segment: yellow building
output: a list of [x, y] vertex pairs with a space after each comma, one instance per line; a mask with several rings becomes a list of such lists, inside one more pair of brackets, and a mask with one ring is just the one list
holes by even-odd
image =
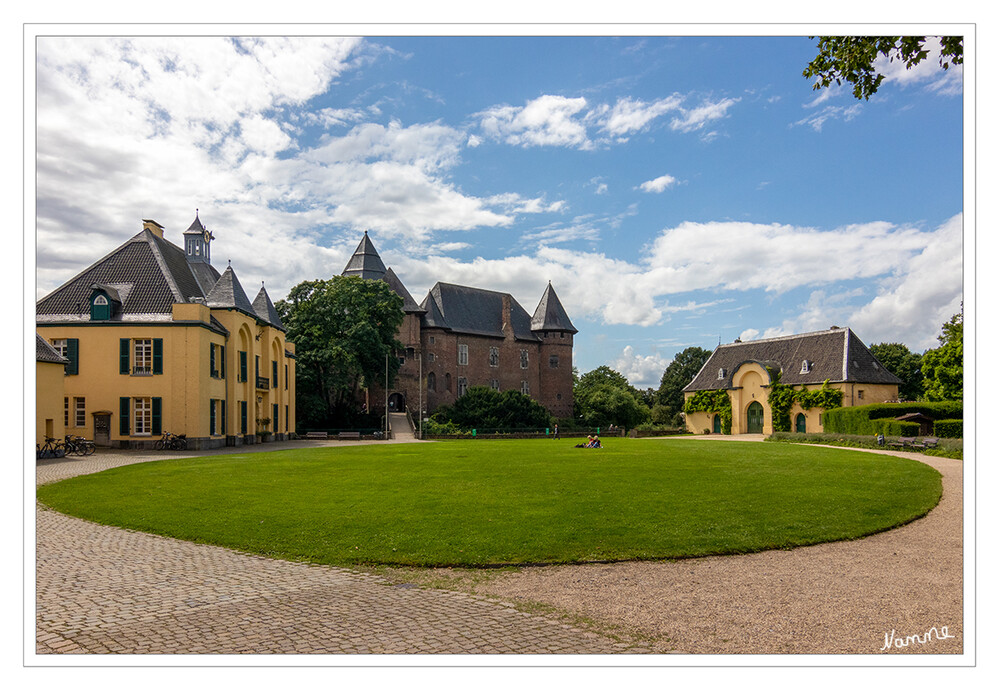
[[[771, 372], [780, 372], [780, 383], [798, 388], [819, 389], [828, 381], [828, 386], [843, 393], [842, 406], [863, 405], [897, 400], [900, 380], [883, 366], [857, 336], [848, 328], [834, 327], [827, 331], [719, 345], [684, 391], [685, 401], [702, 391], [726, 390], [731, 404], [733, 434], [773, 434], [773, 420], [768, 398], [772, 382]], [[791, 430], [803, 433], [822, 432], [822, 408], [805, 410], [795, 401], [790, 411]], [[716, 412], [694, 412], [686, 414], [686, 428], [693, 433], [722, 433], [721, 413]]]
[[36, 378], [38, 393], [36, 400], [36, 444], [44, 444], [47, 438], [63, 439], [71, 411], [70, 402], [64, 395], [64, 381], [69, 360], [64, 357], [45, 340], [36, 333]]
[[[37, 331], [67, 360], [62, 397], [69, 410], [64, 432], [93, 439], [100, 446], [148, 448], [166, 432], [187, 435], [189, 448], [200, 449], [288, 438], [295, 430], [295, 346], [287, 341], [285, 328], [263, 286], [251, 303], [230, 265], [221, 275], [211, 264], [211, 235], [197, 218], [183, 234], [183, 250], [165, 239], [163, 226], [145, 219], [141, 232], [36, 303]], [[51, 381], [38, 379], [38, 400], [50, 394]]]

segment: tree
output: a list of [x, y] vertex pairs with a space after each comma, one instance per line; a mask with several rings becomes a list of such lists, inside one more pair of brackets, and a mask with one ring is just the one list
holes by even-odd
[[390, 354], [402, 347], [395, 338], [403, 319], [402, 300], [384, 281], [365, 280], [357, 277], [335, 276], [329, 280], [304, 281], [292, 288], [287, 299], [278, 301], [275, 306], [288, 332], [288, 339], [295, 343], [297, 361], [296, 408], [301, 426], [348, 426], [359, 410], [359, 390], [365, 382], [380, 382], [384, 380], [387, 359], [391, 382], [399, 368], [398, 359]]
[[926, 399], [931, 401], [958, 400], [963, 399], [963, 310], [942, 326], [942, 333], [938, 338], [941, 344], [939, 348], [929, 350], [922, 355], [922, 369]]
[[659, 414], [671, 420], [684, 409], [684, 399], [683, 390], [693, 379], [701, 369], [712, 353], [708, 350], [694, 346], [677, 353], [662, 375], [660, 386], [656, 394], [656, 403], [665, 409]]
[[902, 383], [899, 387], [899, 399], [915, 401], [922, 395], [923, 391], [922, 355], [912, 352], [902, 343], [881, 343], [870, 346], [870, 350], [880, 363], [890, 372], [901, 379]]
[[[869, 99], [878, 89], [884, 78], [884, 74], [878, 74], [874, 63], [881, 55], [891, 61], [902, 60], [908, 70], [925, 59], [929, 53], [925, 48], [927, 40], [935, 37], [916, 36], [834, 36], [818, 38], [819, 53], [808, 65], [802, 75], [808, 78], [818, 78], [812, 88], [818, 90], [829, 86], [834, 82], [838, 85], [845, 81], [854, 85], [853, 94], [857, 99]], [[950, 65], [963, 64], [963, 37], [959, 36], [939, 37], [941, 46], [940, 67], [946, 71]]]
[[463, 429], [537, 429], [551, 426], [551, 416], [548, 410], [527, 395], [512, 389], [501, 392], [485, 386], [475, 386], [469, 388], [453, 405], [440, 407], [434, 414], [435, 422], [452, 422]]
[[634, 388], [622, 374], [606, 366], [602, 366], [579, 377], [574, 388], [574, 404], [576, 419], [586, 426], [603, 427], [614, 425], [630, 428], [649, 420], [650, 411], [643, 401], [641, 392]]

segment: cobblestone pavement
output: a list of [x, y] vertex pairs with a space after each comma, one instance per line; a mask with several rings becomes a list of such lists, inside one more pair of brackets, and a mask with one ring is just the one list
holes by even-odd
[[[43, 654], [597, 654], [650, 652], [640, 645], [569, 625], [557, 618], [524, 612], [489, 597], [391, 583], [382, 577], [341, 568], [287, 562], [90, 523], [39, 507], [36, 511], [36, 653]], [[91, 458], [38, 462], [36, 485], [136, 462], [202, 455], [206, 452], [133, 454], [104, 450]], [[269, 443], [259, 451], [320, 444], [324, 442]], [[215, 452], [248, 452], [246, 447]]]

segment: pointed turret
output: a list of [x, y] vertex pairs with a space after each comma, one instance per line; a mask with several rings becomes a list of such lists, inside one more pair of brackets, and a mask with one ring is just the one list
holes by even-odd
[[263, 285], [255, 298], [253, 302], [253, 308], [258, 317], [284, 332], [285, 329], [282, 322], [272, 302]]
[[573, 325], [552, 286], [550, 281], [531, 320], [531, 331], [548, 331], [565, 332], [573, 334], [578, 332]]
[[250, 302], [233, 270], [230, 265], [221, 276], [206, 296], [205, 303], [211, 308], [226, 308], [235, 309], [251, 315], [255, 314], [254, 306]]
[[205, 227], [201, 222], [197, 210], [196, 217], [187, 230], [183, 233], [184, 237], [184, 249], [187, 260], [192, 263], [201, 263], [210, 264], [210, 241], [215, 238]]
[[368, 236], [366, 230], [364, 236], [341, 274], [345, 276], [357, 276], [363, 279], [382, 279], [386, 272], [386, 268]]

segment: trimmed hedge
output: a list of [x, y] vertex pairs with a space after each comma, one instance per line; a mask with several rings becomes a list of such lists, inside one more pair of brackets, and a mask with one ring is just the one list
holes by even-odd
[[[864, 435], [877, 434], [910, 436], [918, 434], [918, 424], [898, 422], [894, 418], [910, 413], [921, 413], [935, 420], [948, 420], [961, 419], [963, 415], [963, 403], [959, 401], [940, 402], [885, 403], [833, 409], [823, 413], [823, 430], [828, 433], [834, 433]], [[894, 425], [914, 424], [915, 431], [908, 427]]]
[[963, 438], [963, 420], [957, 419], [949, 419], [947, 420], [939, 420], [935, 421], [933, 427], [934, 435], [941, 438]]
[[[789, 432], [779, 432], [765, 438], [765, 441], [774, 442], [827, 445], [857, 448], [866, 448], [882, 450], [891, 450], [886, 444], [899, 439], [890, 437], [885, 437], [886, 446], [878, 446], [875, 436], [864, 436], [841, 434], [819, 433], [811, 433], [805, 434]], [[959, 439], [940, 438], [938, 448], [921, 450], [915, 449], [905, 449], [909, 452], [919, 452], [924, 455], [928, 455], [958, 459], [963, 459], [963, 441]]]

